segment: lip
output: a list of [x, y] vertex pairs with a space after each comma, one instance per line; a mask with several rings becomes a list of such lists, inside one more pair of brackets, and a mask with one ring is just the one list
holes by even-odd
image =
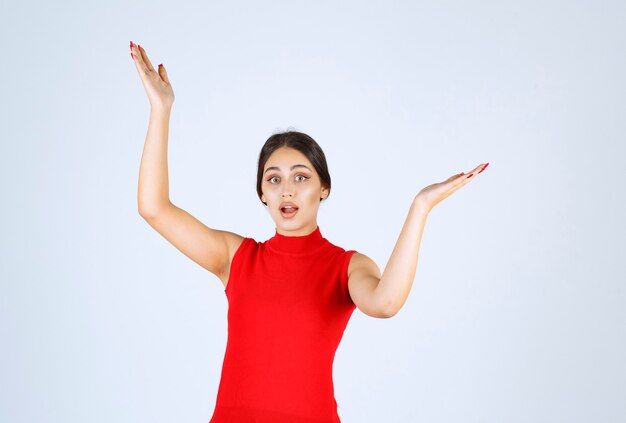
[[281, 210], [283, 207], [290, 206], [291, 206], [296, 209], [300, 209], [299, 208], [295, 203], [291, 202], [282, 202], [279, 207], [279, 211], [283, 211]]
[[[298, 206], [291, 202], [284, 202], [280, 204], [279, 208], [279, 212], [283, 218], [288, 219], [293, 218], [297, 213], [299, 209]], [[282, 209], [282, 208], [286, 206], [291, 206], [295, 209], [293, 213], [289, 214], [285, 214]]]

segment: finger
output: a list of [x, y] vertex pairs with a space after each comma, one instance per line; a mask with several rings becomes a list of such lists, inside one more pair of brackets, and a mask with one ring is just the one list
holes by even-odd
[[458, 178], [464, 174], [462, 171], [461, 173], [454, 175], [453, 175], [446, 180], [445, 182], [448, 182], [454, 180]]
[[487, 162], [481, 169], [478, 173], [480, 173], [486, 169], [486, 168], [489, 164], [489, 162]]
[[138, 68], [144, 69], [148, 67], [147, 66], [144, 61], [140, 51], [138, 47], [138, 45], [133, 43], [131, 47], [131, 52]]
[[166, 71], [164, 65], [160, 64], [159, 65], [159, 74], [164, 81], [169, 84], [170, 84], [170, 82]]
[[475, 176], [485, 170], [485, 168], [490, 164], [488, 163], [484, 164], [481, 164], [472, 170], [465, 179], [474, 179]]
[[443, 182], [446, 184], [444, 197], [442, 199], [446, 198], [463, 186], [475, 177], [475, 175], [481, 172], [486, 168], [489, 163], [485, 164], [481, 164], [474, 169], [468, 174], [466, 174], [463, 172], [452, 176]]
[[154, 68], [147, 55], [146, 51], [139, 45], [137, 45], [138, 48], [140, 52], [142, 58], [146, 66], [149, 70], [154, 71]]
[[447, 192], [446, 197], [450, 195], [460, 188], [466, 184], [471, 180], [473, 180], [477, 173], [483, 170], [486, 165], [481, 164], [467, 174], [462, 172], [456, 175], [452, 176], [449, 180], [451, 180], [450, 185]]

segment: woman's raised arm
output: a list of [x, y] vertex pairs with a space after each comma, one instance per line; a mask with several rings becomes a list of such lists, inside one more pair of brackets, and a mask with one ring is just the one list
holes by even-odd
[[180, 251], [195, 262], [220, 278], [226, 288], [232, 258], [244, 238], [236, 233], [209, 228], [189, 213], [170, 202], [169, 192], [167, 152], [168, 146], [169, 118], [175, 95], [163, 66], [159, 64], [159, 71], [155, 71], [144, 49], [131, 42], [131, 54], [150, 102], [151, 106], [149, 125], [141, 160], [138, 187], [138, 210], [140, 215], [158, 232]]
[[375, 317], [392, 317], [399, 311], [406, 301], [412, 287], [416, 271], [420, 246], [424, 228], [428, 214], [440, 202], [474, 179], [476, 175], [484, 170], [489, 163], [478, 165], [467, 177], [464, 173], [454, 175], [442, 182], [430, 185], [422, 189], [413, 200], [408, 215], [382, 275], [374, 262], [370, 258], [353, 255], [349, 268], [350, 273], [348, 283], [350, 294], [356, 306], [369, 315]]
[[155, 71], [144, 49], [131, 42], [131, 53], [141, 80], [150, 102], [151, 107], [149, 124], [140, 166], [138, 190], [138, 211], [143, 216], [150, 216], [155, 214], [163, 207], [171, 204], [169, 196], [167, 152], [170, 113], [174, 100], [173, 90], [163, 66], [159, 64], [159, 71]]

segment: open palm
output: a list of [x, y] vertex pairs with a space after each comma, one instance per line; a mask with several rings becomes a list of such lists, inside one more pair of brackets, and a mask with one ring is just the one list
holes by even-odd
[[139, 45], [135, 44], [131, 41], [130, 43], [131, 55], [135, 63], [139, 75], [147, 95], [150, 103], [153, 108], [164, 108], [168, 109], [172, 107], [175, 97], [172, 86], [164, 66], [161, 63], [156, 70], [149, 59], [145, 50]]
[[462, 173], [454, 175], [442, 182], [430, 185], [422, 189], [415, 198], [415, 201], [428, 211], [432, 210], [437, 204], [449, 196], [467, 183], [475, 179], [476, 175], [484, 170], [489, 163], [481, 164], [471, 171], [469, 175]]

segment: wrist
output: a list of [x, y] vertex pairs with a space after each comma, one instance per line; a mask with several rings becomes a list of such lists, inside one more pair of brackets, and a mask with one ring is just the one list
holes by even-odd
[[152, 114], [163, 115], [167, 115], [169, 116], [171, 112], [171, 106], [159, 105], [151, 105], [150, 113]]
[[428, 215], [432, 208], [418, 196], [416, 196], [413, 200], [412, 205], [411, 203], [411, 208], [426, 215]]

